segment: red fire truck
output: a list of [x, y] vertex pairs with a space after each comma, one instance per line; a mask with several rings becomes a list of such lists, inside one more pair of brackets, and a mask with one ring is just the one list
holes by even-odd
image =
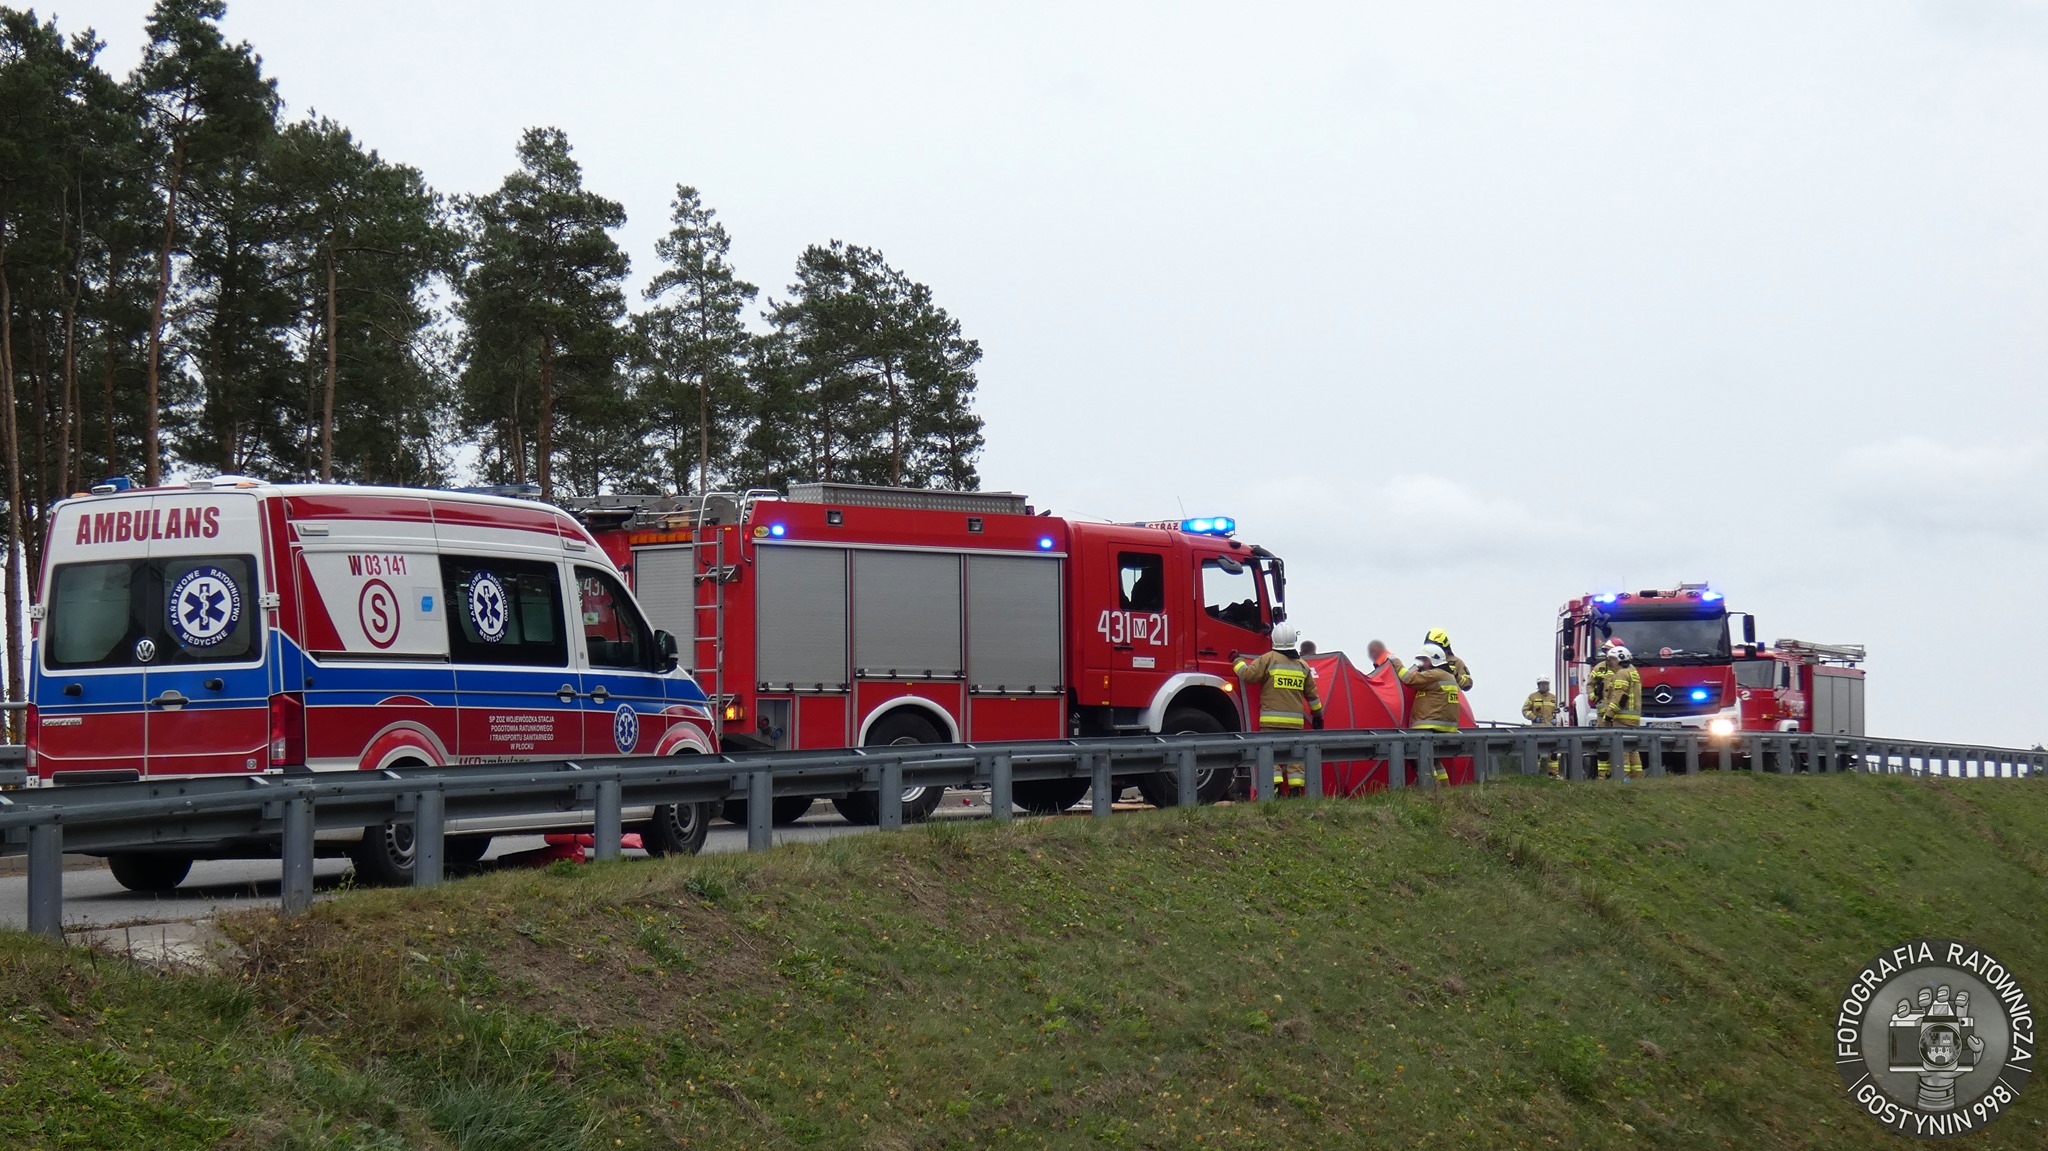
[[[1589, 595], [1571, 600], [1560, 609], [1557, 628], [1556, 677], [1571, 720], [1582, 727], [1593, 724], [1598, 705], [1584, 691], [1591, 672], [1609, 643], [1628, 648], [1643, 679], [1642, 719], [1646, 726], [1703, 729], [1713, 735], [1731, 737], [1745, 731], [1808, 731], [1863, 734], [1863, 647], [1780, 640], [1774, 648], [1756, 642], [1754, 616], [1728, 610], [1724, 597], [1704, 583], [1682, 583], [1675, 588]], [[1741, 641], [1732, 641], [1731, 622], [1740, 619]]]
[[[720, 744], [727, 749], [814, 749], [975, 740], [994, 741], [1147, 732], [1221, 732], [1249, 728], [1231, 666], [1238, 653], [1267, 651], [1272, 623], [1284, 617], [1284, 567], [1278, 556], [1233, 538], [1235, 522], [1224, 517], [1128, 524], [1098, 523], [1037, 514], [1023, 496], [813, 483], [789, 489], [683, 498], [612, 496], [570, 504], [631, 583], [652, 624], [678, 635], [694, 675], [713, 700]], [[1018, 782], [1016, 801], [1032, 810], [1059, 811], [1081, 799], [1086, 781]], [[1164, 805], [1175, 801], [1176, 780], [1169, 774], [1117, 781]], [[834, 800], [847, 819], [873, 823], [879, 814], [872, 794]], [[905, 794], [906, 816], [920, 818], [938, 806], [940, 789], [915, 789]], [[1197, 782], [1202, 801], [1220, 799], [1231, 783], [1219, 770]], [[796, 796], [776, 802], [780, 822], [800, 817], [811, 801]]]

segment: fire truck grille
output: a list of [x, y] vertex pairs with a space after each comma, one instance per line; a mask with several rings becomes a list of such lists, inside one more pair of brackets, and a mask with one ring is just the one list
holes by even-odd
[[1720, 709], [1722, 692], [1718, 686], [1692, 686], [1672, 684], [1644, 685], [1642, 701], [1644, 716], [1690, 715]]

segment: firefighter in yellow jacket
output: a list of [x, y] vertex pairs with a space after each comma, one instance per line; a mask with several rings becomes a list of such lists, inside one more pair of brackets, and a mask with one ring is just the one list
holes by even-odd
[[[1454, 664], [1450, 655], [1437, 642], [1426, 643], [1412, 666], [1405, 666], [1395, 659], [1398, 681], [1416, 690], [1408, 727], [1426, 732], [1455, 733], [1460, 729], [1462, 690], [1469, 689], [1472, 679], [1460, 663]], [[1450, 776], [1440, 759], [1431, 765], [1437, 783], [1448, 783]]]
[[[1550, 682], [1547, 678], [1539, 678], [1535, 690], [1526, 698], [1521, 710], [1524, 718], [1532, 725], [1547, 727], [1553, 725], [1559, 710], [1559, 701], [1552, 692]], [[1554, 779], [1562, 778], [1558, 756], [1554, 752], [1544, 756], [1543, 765], [1546, 775]]]
[[[1606, 670], [1596, 726], [1640, 728], [1642, 685], [1639, 671], [1629, 664], [1632, 656], [1627, 648], [1617, 644], [1607, 648], [1605, 666]], [[1625, 753], [1624, 780], [1639, 779], [1643, 771], [1640, 750], [1630, 750]], [[1610, 777], [1610, 766], [1603, 762], [1598, 771], [1601, 778]]]
[[[1317, 694], [1313, 676], [1297, 654], [1298, 632], [1291, 624], [1276, 623], [1270, 637], [1274, 649], [1256, 657], [1239, 657], [1233, 667], [1243, 684], [1260, 688], [1258, 727], [1262, 730], [1300, 730], [1305, 727], [1324, 728], [1323, 705]], [[1305, 773], [1302, 763], [1275, 763], [1273, 783], [1276, 794], [1305, 794]]]

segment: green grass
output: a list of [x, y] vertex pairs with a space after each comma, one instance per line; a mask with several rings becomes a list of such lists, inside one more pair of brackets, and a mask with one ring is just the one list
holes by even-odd
[[[0, 937], [0, 1139], [17, 1147], [1227, 1147], [1872, 1147], [1885, 1138], [1842, 1097], [1830, 1057], [1831, 1009], [1850, 976], [1871, 955], [1917, 934], [1966, 937], [2013, 963], [2035, 994], [2048, 994], [2048, 789], [2029, 781], [1923, 782], [1863, 777], [1781, 778], [1742, 774], [1605, 786], [1512, 783], [1445, 793], [977, 826], [941, 826], [744, 856], [554, 868], [471, 879], [434, 890], [354, 892], [292, 922], [254, 913], [227, 922], [247, 960], [227, 976], [166, 976], [19, 936]], [[2048, 1141], [2048, 1102], [2037, 1088], [1971, 1145], [2030, 1149]]]

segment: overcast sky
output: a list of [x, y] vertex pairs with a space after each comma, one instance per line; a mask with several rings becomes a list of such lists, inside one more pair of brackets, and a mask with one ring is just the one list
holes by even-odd
[[[984, 485], [1030, 493], [1041, 507], [1122, 519], [1220, 512], [1289, 561], [1295, 620], [1327, 650], [1385, 637], [1404, 654], [1442, 625], [1474, 666], [1481, 717], [1512, 718], [1548, 657], [1556, 607], [1571, 595], [1710, 579], [1770, 637], [1868, 644], [1873, 734], [2020, 744], [2048, 738], [2039, 698], [2048, 651], [2048, 435], [2048, 6], [2020, 0], [1808, 3], [1280, 4], [484, 3], [237, 0], [224, 26], [259, 50], [294, 116], [318, 110], [449, 194], [488, 192], [504, 178], [523, 127], [563, 127], [593, 188], [624, 203], [637, 293], [677, 182], [695, 184], [730, 229], [741, 274], [779, 296], [804, 245], [836, 238], [875, 247], [934, 293], [983, 347]], [[101, 32], [117, 76], [139, 57], [146, 1], [68, 0], [38, 10]]]

